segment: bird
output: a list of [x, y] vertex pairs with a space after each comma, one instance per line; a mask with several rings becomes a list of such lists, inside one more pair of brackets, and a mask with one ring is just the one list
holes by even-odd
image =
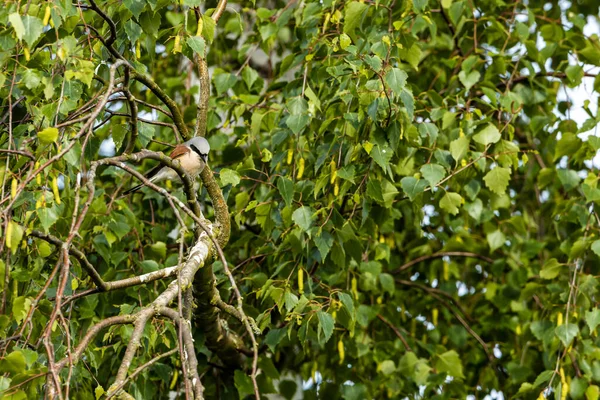
[[[176, 146], [170, 154], [169, 157], [174, 160], [178, 160], [182, 168], [194, 179], [199, 175], [207, 164], [208, 154], [210, 150], [210, 146], [207, 140], [203, 137], [196, 137]], [[168, 167], [159, 164], [159, 165], [147, 172], [144, 176], [151, 182], [155, 183], [166, 180], [173, 180], [180, 177], [176, 171]], [[137, 191], [145, 185], [142, 183], [124, 192], [123, 196]]]

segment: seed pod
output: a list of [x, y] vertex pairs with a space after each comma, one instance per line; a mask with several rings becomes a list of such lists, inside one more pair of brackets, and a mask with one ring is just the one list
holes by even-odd
[[11, 198], [13, 199], [16, 197], [17, 193], [18, 182], [16, 178], [13, 178], [11, 184]]
[[6, 233], [6, 245], [7, 247], [12, 249], [12, 240], [13, 222], [11, 221], [9, 221], [7, 226]]
[[355, 298], [356, 299], [358, 300], [357, 280], [356, 278], [357, 277], [353, 277], [351, 281], [351, 290]]
[[197, 27], [197, 31], [196, 36], [200, 36], [202, 35], [203, 27], [203, 19], [201, 18], [198, 19]]
[[557, 315], [557, 326], [561, 326], [563, 323], [563, 316], [561, 312], [560, 311]]
[[171, 381], [170, 386], [169, 386], [171, 390], [175, 388], [178, 378], [178, 373], [179, 375], [178, 369], [174, 369], [173, 377]]
[[543, 390], [542, 393], [541, 391], [537, 399], [538, 400], [545, 400], [545, 398], [543, 394]]
[[325, 19], [322, 30], [322, 34], [326, 34], [325, 33], [327, 30], [331, 16], [331, 13], [327, 12], [325, 16]]
[[336, 182], [337, 174], [337, 166], [335, 162], [336, 161], [331, 161], [330, 164], [330, 184], [334, 184], [335, 180]]
[[303, 294], [304, 292], [304, 276], [303, 278], [304, 272], [302, 268], [299, 268], [298, 271], [297, 280], [298, 278], [298, 289], [300, 294]]
[[140, 59], [141, 57], [141, 45], [139, 40], [137, 41], [136, 42], [136, 46], [135, 51], [136, 55], [136, 59]]
[[345, 351], [343, 341], [340, 339], [337, 344], [338, 353], [340, 358], [339, 364], [341, 365], [344, 361], [345, 357]]
[[439, 310], [436, 308], [435, 307], [432, 311], [432, 322], [434, 326], [437, 326], [438, 324], [438, 320]]
[[304, 172], [305, 166], [305, 160], [302, 158], [301, 157], [298, 164], [298, 170], [296, 178], [299, 180], [302, 178]]
[[31, 60], [30, 59], [30, 53], [28, 48], [27, 47], [23, 47], [24, 54], [26, 62], [27, 61]]
[[43, 26], [49, 25], [48, 24], [50, 19], [51, 13], [51, 9], [50, 5], [46, 5], [45, 12], [43, 20]]
[[[38, 173], [36, 176], [36, 183], [37, 185], [41, 185], [42, 181], [41, 180], [41, 173]], [[35, 164], [34, 168], [35, 170], [39, 169], [40, 166], [40, 162], [38, 160]]]
[[293, 149], [289, 149], [288, 151], [287, 158], [287, 164], [290, 165], [293, 160]]
[[181, 51], [181, 39], [180, 35], [175, 36], [174, 45], [172, 52], [173, 53], [180, 53]]
[[58, 185], [57, 178], [55, 177], [53, 177], [52, 182], [52, 189], [54, 196], [54, 197], [56, 204], [60, 205], [61, 203], [60, 195]]
[[339, 180], [337, 180], [335, 181], [334, 190], [334, 196], [338, 196], [339, 192]]
[[448, 263], [444, 261], [443, 264], [443, 279], [444, 281], [448, 281], [449, 279], [449, 267]]

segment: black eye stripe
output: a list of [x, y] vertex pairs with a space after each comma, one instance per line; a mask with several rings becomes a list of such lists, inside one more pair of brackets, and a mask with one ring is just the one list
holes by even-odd
[[202, 158], [206, 158], [207, 156], [207, 154], [203, 154], [194, 144], [190, 145], [191, 149], [196, 153]]

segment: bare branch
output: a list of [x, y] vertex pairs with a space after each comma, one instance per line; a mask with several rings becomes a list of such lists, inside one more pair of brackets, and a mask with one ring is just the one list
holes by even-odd
[[111, 398], [123, 387], [131, 380], [132, 380], [138, 375], [146, 369], [157, 362], [162, 359], [170, 356], [176, 353], [179, 349], [175, 348], [159, 355], [153, 358], [136, 369], [133, 373], [129, 375], [121, 385], [114, 389], [113, 394], [108, 394], [106, 400], [108, 400]]
[[391, 272], [393, 274], [397, 274], [423, 261], [436, 258], [449, 257], [468, 257], [477, 258], [488, 263], [492, 263], [495, 261], [490, 258], [476, 253], [468, 252], [451, 251], [449, 252], [440, 252], [428, 255], [422, 256], [408, 262]]

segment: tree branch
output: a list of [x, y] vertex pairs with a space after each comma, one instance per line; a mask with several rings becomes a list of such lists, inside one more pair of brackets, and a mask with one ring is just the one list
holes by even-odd
[[436, 258], [449, 257], [468, 257], [477, 258], [488, 263], [492, 263], [495, 261], [490, 258], [476, 253], [468, 252], [451, 251], [449, 252], [440, 252], [432, 254], [419, 257], [406, 263], [400, 267], [390, 273], [393, 274], [398, 274], [403, 271], [423, 261]]

